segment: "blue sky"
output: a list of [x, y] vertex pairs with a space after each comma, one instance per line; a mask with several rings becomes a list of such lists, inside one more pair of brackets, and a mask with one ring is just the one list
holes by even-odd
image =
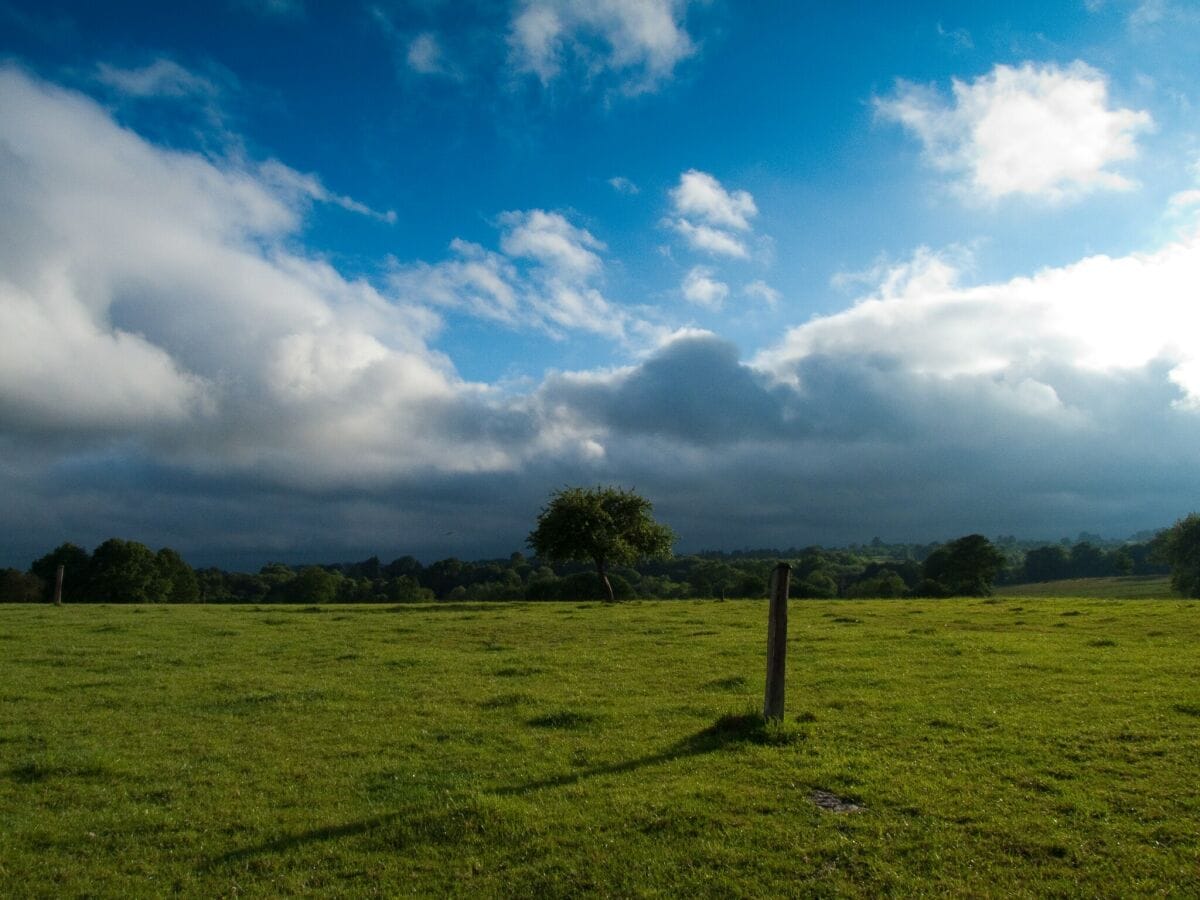
[[565, 483], [617, 483], [642, 490], [680, 535], [680, 550], [947, 538], [971, 531], [1054, 538], [1087, 530], [1118, 536], [1167, 524], [1200, 505], [1200, 474], [1193, 462], [1200, 431], [1200, 66], [1200, 9], [1178, 0], [1066, 0], [1060, 3], [733, 3], [726, 0], [516, 0], [512, 2], [241, 0], [200, 4], [0, 2], [0, 460], [2, 564], [22, 565], [64, 539], [90, 547], [113, 534], [180, 549], [191, 562], [253, 567], [272, 560], [502, 555], [519, 548], [546, 494]]

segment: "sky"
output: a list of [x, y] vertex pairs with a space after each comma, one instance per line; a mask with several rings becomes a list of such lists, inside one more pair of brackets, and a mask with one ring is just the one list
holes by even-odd
[[678, 535], [677, 551], [944, 540], [973, 532], [1054, 540], [1086, 531], [1116, 538], [1168, 525], [1200, 505], [1200, 8], [1188, 0], [839, 3], [708, 0], [217, 0], [173, 3], [0, 0], [0, 566], [22, 566], [66, 540], [91, 548], [112, 535], [178, 549], [190, 563], [253, 570], [267, 562], [506, 556], [523, 544], [546, 497], [565, 485], [613, 484], [638, 490]]

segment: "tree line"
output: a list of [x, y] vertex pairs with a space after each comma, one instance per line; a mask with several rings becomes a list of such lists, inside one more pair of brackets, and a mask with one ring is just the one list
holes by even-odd
[[137, 541], [110, 538], [90, 552], [72, 543], [65, 543], [33, 562], [27, 572], [11, 569], [0, 570], [0, 602], [33, 602], [52, 599], [57, 569], [61, 566], [66, 574], [61, 598], [65, 602], [141, 603], [195, 603], [201, 600], [198, 574], [175, 550], [165, 547], [156, 552]]
[[[1013, 539], [970, 535], [942, 544], [885, 544], [880, 541], [838, 549], [818, 547], [707, 552], [607, 566], [602, 580], [595, 566], [583, 561], [554, 562], [518, 552], [504, 558], [468, 562], [452, 557], [425, 564], [409, 555], [384, 563], [377, 556], [358, 562], [295, 566], [272, 562], [254, 573], [229, 572], [215, 567], [193, 569], [170, 547], [154, 551], [139, 542], [112, 538], [90, 552], [67, 542], [35, 561], [27, 571], [0, 569], [0, 602], [37, 602], [51, 599], [57, 566], [65, 566], [64, 603], [336, 603], [607, 599], [609, 586], [615, 599], [765, 598], [769, 575], [780, 560], [792, 565], [791, 596], [801, 598], [949, 596], [986, 594], [993, 585], [1110, 575], [1161, 574], [1171, 571], [1168, 551], [1173, 545], [1182, 557], [1200, 545], [1200, 518], [1193, 515], [1152, 539], [1104, 544], [1094, 536], [1072, 543], [1026, 545]], [[1176, 589], [1191, 597], [1200, 592], [1199, 553], [1190, 566], [1177, 567]]]

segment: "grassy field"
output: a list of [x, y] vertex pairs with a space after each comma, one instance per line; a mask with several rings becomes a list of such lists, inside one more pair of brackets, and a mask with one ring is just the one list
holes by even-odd
[[1010, 597], [1066, 598], [1083, 597], [1113, 599], [1157, 599], [1175, 596], [1170, 584], [1170, 577], [1165, 575], [1129, 576], [1084, 578], [1006, 586], [997, 589], [998, 594]]
[[[339, 896], [876, 896], [891, 894], [1198, 896], [1200, 881], [1200, 602], [1019, 599], [978, 601], [792, 601], [786, 725], [768, 732], [739, 717], [761, 704], [766, 607], [762, 602], [663, 602], [365, 607], [0, 607], [0, 897], [271, 896], [320, 893]], [[860, 809], [827, 809], [837, 798]]]

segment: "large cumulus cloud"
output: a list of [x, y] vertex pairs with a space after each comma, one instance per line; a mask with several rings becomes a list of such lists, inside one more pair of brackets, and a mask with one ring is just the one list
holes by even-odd
[[87, 98], [45, 84], [10, 66], [0, 71], [0, 182], [4, 198], [0, 220], [0, 431], [13, 443], [54, 441], [81, 454], [118, 443], [163, 463], [211, 473], [250, 473], [281, 483], [305, 487], [373, 481], [432, 467], [442, 471], [506, 471], [558, 440], [529, 413], [500, 402], [489, 387], [460, 380], [450, 362], [425, 343], [440, 325], [436, 314], [359, 280], [347, 279], [322, 259], [295, 248], [305, 204], [322, 192], [294, 190], [303, 179], [277, 162], [262, 164], [212, 159], [150, 145]]

